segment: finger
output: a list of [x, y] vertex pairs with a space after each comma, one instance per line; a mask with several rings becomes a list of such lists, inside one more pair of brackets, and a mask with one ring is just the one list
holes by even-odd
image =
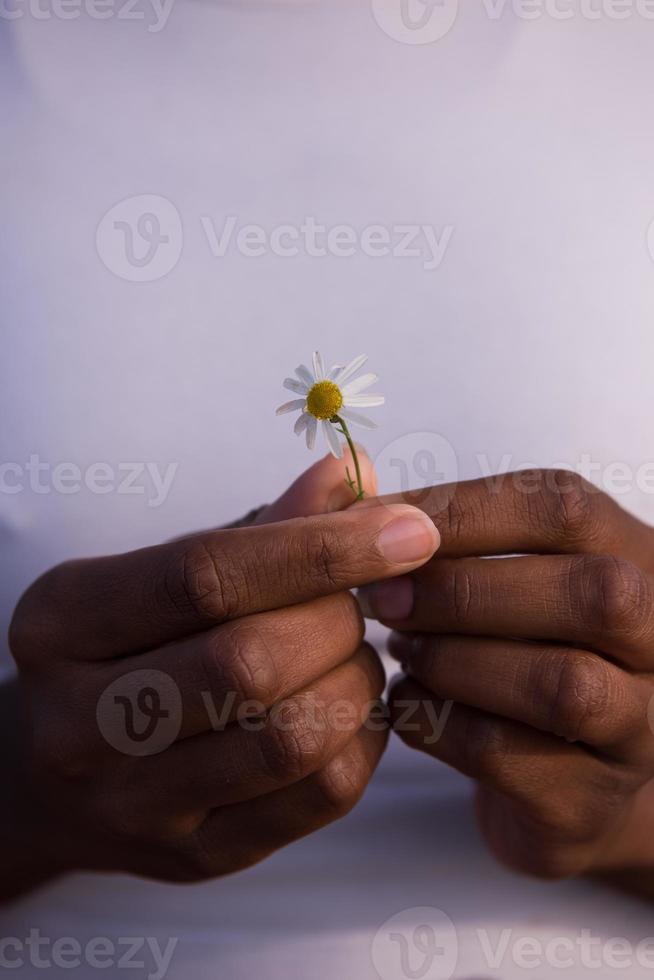
[[378, 656], [370, 646], [365, 645], [347, 662], [278, 704], [265, 716], [242, 718], [222, 731], [198, 736], [176, 743], [163, 753], [145, 760], [141, 770], [144, 793], [154, 792], [164, 796], [162, 806], [187, 812], [227, 805], [258, 797], [295, 783], [321, 769], [344, 748], [368, 716], [372, 704], [380, 697], [385, 685], [385, 675]]
[[438, 532], [422, 512], [404, 505], [356, 510], [253, 527], [219, 531], [120, 556], [68, 563], [43, 576], [21, 599], [10, 630], [14, 656], [29, 658], [37, 649], [69, 657], [96, 659], [148, 649], [247, 615], [296, 604], [348, 589], [372, 580], [411, 570], [430, 558], [438, 546]]
[[610, 822], [623, 812], [625, 801], [643, 782], [643, 776], [627, 767], [593, 754], [560, 738], [474, 708], [434, 699], [425, 688], [411, 680], [401, 678], [391, 688], [389, 704], [394, 729], [405, 743], [440, 760], [478, 781], [485, 787], [503, 794], [522, 807], [523, 819], [532, 819], [541, 837], [548, 832], [571, 843], [593, 843]]
[[457, 557], [525, 553], [606, 553], [625, 558], [645, 567], [651, 567], [653, 530], [627, 513], [611, 498], [573, 472], [562, 470], [526, 470], [494, 477], [430, 488], [428, 492], [411, 492], [380, 498], [386, 504], [411, 503], [426, 511], [439, 529], [442, 538], [441, 557]]
[[[255, 519], [256, 524], [270, 523], [300, 517], [310, 516], [342, 510], [354, 503], [355, 495], [346, 483], [344, 476], [346, 465], [353, 469], [353, 462], [349, 448], [345, 447], [343, 458], [337, 459], [330, 453], [305, 471], [277, 501], [260, 511]], [[377, 482], [373, 464], [361, 447], [357, 447], [362, 476], [363, 485], [367, 494], [374, 497], [377, 490]]]
[[[162, 672], [172, 679], [181, 698], [183, 720], [178, 738], [183, 739], [212, 730], [219, 731], [239, 717], [264, 712], [348, 660], [361, 647], [364, 632], [363, 621], [358, 605], [351, 593], [344, 592], [299, 605], [243, 618], [129, 660], [130, 673], [137, 670], [144, 679], [151, 672]], [[95, 686], [102, 691], [126, 674], [123, 660], [103, 666]], [[137, 691], [130, 700], [138, 705]]]
[[650, 766], [654, 757], [652, 735], [647, 722], [647, 710], [651, 692], [651, 684], [586, 651], [537, 643], [527, 644], [512, 640], [419, 634], [392, 633], [389, 639], [389, 652], [402, 662], [403, 670], [440, 699], [453, 701], [519, 722], [564, 738], [570, 742], [583, 742], [619, 759]]
[[199, 858], [198, 877], [204, 877], [239, 870], [257, 862], [283, 847], [345, 816], [359, 801], [375, 770], [386, 745], [388, 732], [362, 727], [347, 745], [322, 769], [292, 786], [252, 801], [212, 811], [196, 833], [194, 850]]
[[363, 609], [388, 625], [404, 630], [450, 634], [469, 634], [485, 636], [506, 636], [540, 640], [555, 640], [597, 649], [637, 669], [651, 669], [654, 665], [654, 595], [650, 579], [635, 565], [612, 557], [587, 555], [483, 559], [438, 560], [416, 575], [371, 586], [361, 591]]

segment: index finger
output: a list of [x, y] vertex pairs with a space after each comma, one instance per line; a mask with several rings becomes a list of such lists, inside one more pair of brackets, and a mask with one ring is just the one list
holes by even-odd
[[245, 528], [221, 530], [122, 555], [72, 562], [58, 567], [38, 581], [19, 603], [10, 636], [14, 653], [39, 647], [75, 658], [94, 659], [139, 652], [243, 616], [292, 605], [413, 570], [428, 560], [439, 546], [439, 534], [430, 520], [418, 509], [402, 504], [360, 509]]
[[[610, 497], [572, 471], [552, 469], [548, 470], [527, 470], [453, 484], [448, 484], [387, 496], [374, 502], [393, 505], [402, 502], [421, 508], [439, 528], [442, 540], [438, 556], [452, 558], [512, 554], [612, 554], [646, 567], [651, 564], [653, 530], [625, 511]], [[364, 501], [356, 507], [370, 506], [373, 501]]]

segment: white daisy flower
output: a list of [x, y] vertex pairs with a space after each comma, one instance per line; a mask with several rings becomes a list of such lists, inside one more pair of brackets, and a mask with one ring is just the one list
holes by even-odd
[[[385, 402], [384, 396], [377, 394], [361, 394], [377, 380], [377, 375], [369, 373], [353, 378], [367, 360], [367, 355], [360, 355], [345, 366], [335, 366], [326, 373], [320, 352], [313, 352], [313, 372], [303, 364], [295, 369], [296, 378], [286, 378], [283, 383], [284, 387], [300, 396], [280, 406], [277, 410], [276, 415], [297, 411], [301, 413], [295, 423], [294, 430], [297, 435], [305, 433], [307, 448], [314, 448], [319, 422], [330, 451], [337, 458], [343, 457], [343, 449], [337, 433], [342, 433], [350, 447], [357, 471], [358, 485], [358, 496], [363, 496], [357, 455], [349, 433], [346, 420], [368, 429], [376, 428], [376, 424], [357, 410], [361, 408], [377, 407]], [[355, 489], [354, 483], [348, 475], [348, 483]]]
[[377, 425], [356, 409], [378, 406], [384, 404], [384, 397], [377, 394], [360, 394], [377, 381], [377, 375], [370, 373], [363, 375], [356, 379], [350, 380], [367, 360], [367, 355], [360, 355], [344, 367], [336, 365], [326, 374], [320, 352], [313, 352], [313, 373], [304, 364], [295, 369], [296, 378], [285, 378], [283, 386], [301, 396], [280, 406], [275, 413], [279, 415], [289, 412], [300, 411], [294, 430], [298, 435], [305, 431], [307, 447], [311, 449], [315, 444], [317, 429], [320, 421], [328, 447], [335, 457], [342, 458], [343, 452], [336, 428], [342, 418], [362, 427], [372, 429]]

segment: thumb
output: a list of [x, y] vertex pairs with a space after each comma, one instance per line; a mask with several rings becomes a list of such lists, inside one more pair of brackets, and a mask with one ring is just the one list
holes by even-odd
[[[355, 501], [355, 495], [345, 482], [345, 468], [349, 467], [350, 473], [354, 472], [353, 460], [349, 449], [344, 449], [344, 456], [340, 460], [329, 454], [305, 471], [284, 493], [277, 501], [266, 507], [256, 517], [255, 524], [266, 524], [295, 518], [323, 514], [345, 509]], [[357, 445], [363, 485], [367, 495], [374, 497], [377, 491], [376, 476], [373, 465], [363, 449]]]

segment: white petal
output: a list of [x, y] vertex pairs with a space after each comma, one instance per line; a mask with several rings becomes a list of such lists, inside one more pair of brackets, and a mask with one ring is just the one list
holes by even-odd
[[310, 417], [306, 429], [306, 444], [308, 449], [312, 450], [315, 445], [317, 430], [317, 421], [314, 417]]
[[329, 421], [323, 421], [322, 424], [323, 432], [330, 451], [336, 458], [341, 458], [343, 454], [342, 446], [338, 438], [338, 436], [334, 427]]
[[334, 365], [331, 369], [328, 375], [328, 380], [334, 380], [337, 376], [343, 369], [343, 365]]
[[313, 363], [315, 379], [318, 381], [324, 379], [324, 366], [322, 357], [319, 351], [315, 351], [313, 354]]
[[276, 411], [276, 415], [280, 415], [294, 411], [303, 409], [306, 403], [306, 398], [296, 399], [283, 404]]
[[290, 378], [286, 378], [283, 383], [283, 387], [297, 393], [307, 395], [309, 388], [304, 382]]
[[344, 397], [343, 404], [347, 407], [376, 407], [384, 404], [385, 400], [384, 396], [380, 395], [371, 394], [367, 395], [353, 395]]
[[295, 423], [294, 428], [294, 433], [299, 436], [306, 428], [309, 423], [311, 417], [308, 413], [304, 412], [298, 417]]
[[376, 423], [360, 413], [349, 409], [341, 409], [340, 414], [349, 421], [364, 428], [371, 429], [377, 428], [377, 423]]
[[315, 379], [307, 367], [303, 363], [295, 369], [295, 373], [299, 379], [307, 385], [307, 387], [311, 387], [314, 383]]
[[361, 368], [367, 359], [367, 355], [363, 354], [352, 360], [339, 374], [335, 380], [340, 386], [344, 383]]
[[367, 373], [341, 387], [344, 395], [354, 395], [364, 390], [378, 380], [378, 376], [373, 373]]

